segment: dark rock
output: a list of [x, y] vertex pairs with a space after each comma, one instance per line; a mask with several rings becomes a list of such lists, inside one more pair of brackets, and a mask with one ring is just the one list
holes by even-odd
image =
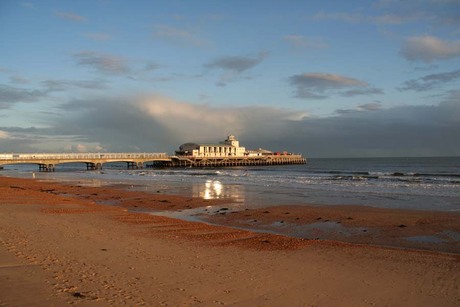
[[79, 292], [73, 292], [72, 295], [73, 296], [77, 298], [85, 298], [85, 295]]

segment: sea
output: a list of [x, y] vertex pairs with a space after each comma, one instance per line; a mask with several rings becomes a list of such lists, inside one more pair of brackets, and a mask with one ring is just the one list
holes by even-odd
[[9, 176], [77, 183], [82, 185], [95, 186], [122, 185], [126, 188], [156, 193], [160, 192], [211, 199], [232, 199], [232, 205], [237, 209], [264, 207], [279, 205], [362, 205], [385, 208], [395, 208], [440, 211], [460, 211], [460, 157], [425, 157], [423, 158], [377, 158], [309, 159], [305, 165], [256, 166], [215, 168], [161, 168], [127, 169], [126, 163], [105, 164], [102, 170], [87, 171], [85, 164], [69, 164], [57, 165], [55, 172], [38, 172], [38, 165], [9, 165], [0, 170], [0, 176]]

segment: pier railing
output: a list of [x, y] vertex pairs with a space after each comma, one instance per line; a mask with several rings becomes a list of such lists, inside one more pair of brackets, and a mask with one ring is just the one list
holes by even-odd
[[35, 160], [39, 159], [48, 160], [75, 160], [98, 159], [147, 159], [170, 158], [166, 153], [42, 153], [18, 154], [12, 153], [10, 154], [0, 154], [0, 160]]

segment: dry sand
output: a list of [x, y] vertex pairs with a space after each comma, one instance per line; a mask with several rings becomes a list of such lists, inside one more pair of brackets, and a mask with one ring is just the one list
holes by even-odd
[[[0, 178], [0, 305], [15, 306], [60, 306], [64, 304], [94, 305], [205, 306], [233, 305], [238, 306], [458, 306], [460, 302], [460, 254], [389, 248], [332, 241], [306, 240], [191, 222], [137, 213], [129, 213], [126, 208], [154, 207], [161, 209], [175, 209], [212, 205], [218, 208], [226, 204], [182, 197], [127, 191], [114, 188], [92, 188], [22, 179]], [[243, 220], [244, 214], [251, 214], [253, 219], [279, 219], [280, 214], [293, 215], [291, 223], [308, 218], [294, 207], [289, 208], [289, 214], [285, 214], [280, 207], [258, 212], [225, 214], [218, 217], [236, 216], [224, 222], [231, 224]], [[342, 218], [355, 226], [368, 223], [368, 227], [393, 227], [396, 220], [384, 217], [383, 212], [360, 211], [357, 206], [352, 219]], [[337, 211], [312, 212], [312, 218], [339, 218]], [[405, 212], [396, 223], [403, 223], [410, 228], [420, 216], [408, 220], [409, 212]], [[100, 205], [95, 202], [117, 202], [117, 206]], [[426, 216], [427, 222], [436, 227], [437, 222]], [[451, 223], [447, 216], [444, 223]]]

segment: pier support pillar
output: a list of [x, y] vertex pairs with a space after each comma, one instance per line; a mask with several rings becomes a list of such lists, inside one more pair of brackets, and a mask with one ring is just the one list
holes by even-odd
[[102, 163], [98, 163], [86, 162], [87, 170], [101, 170], [102, 168]]
[[130, 169], [138, 169], [138, 164], [135, 162], [127, 162], [127, 168]]
[[42, 172], [54, 172], [55, 170], [55, 165], [53, 164], [39, 164], [39, 171]]
[[101, 164], [102, 163], [98, 163], [86, 162], [87, 170], [95, 170], [102, 169]]

